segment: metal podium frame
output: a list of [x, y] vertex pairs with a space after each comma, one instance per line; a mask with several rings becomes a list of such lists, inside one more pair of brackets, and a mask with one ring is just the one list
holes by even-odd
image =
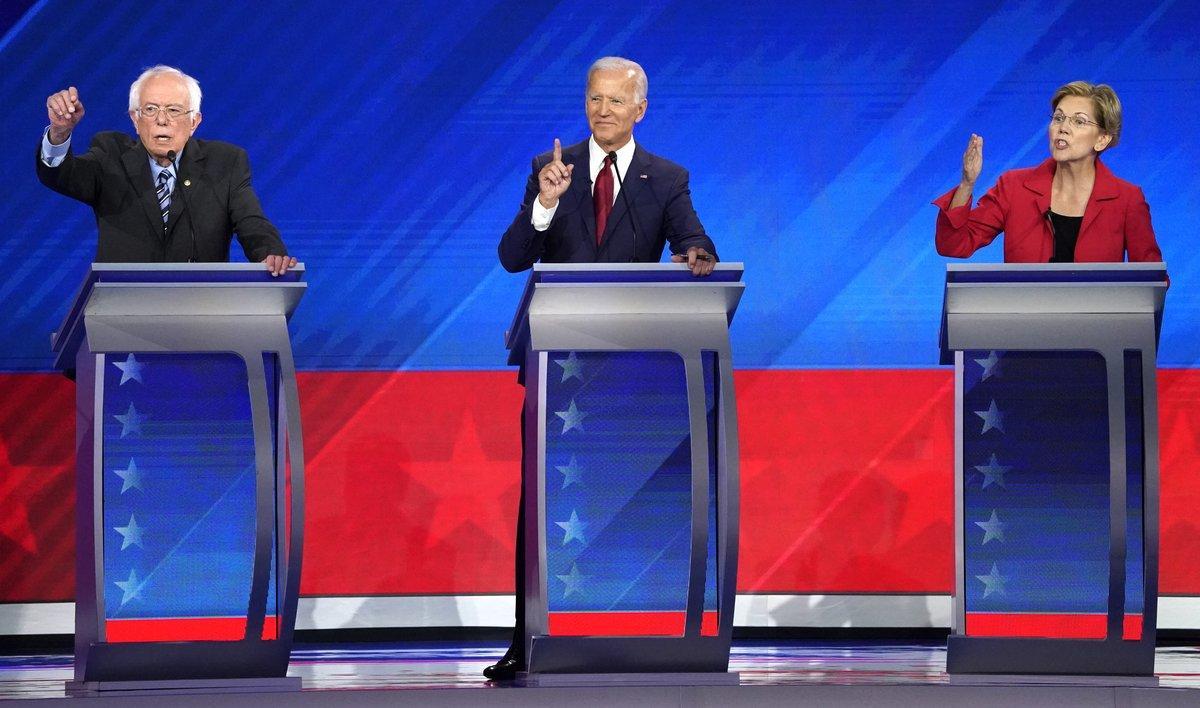
[[[536, 436], [537, 450], [527, 447], [525, 478], [526, 596], [516, 601], [525, 602], [527, 659], [530, 674], [727, 672], [735, 601], [738, 539], [738, 450], [731, 354], [728, 329], [744, 288], [741, 263], [719, 263], [711, 277], [694, 278], [683, 264], [535, 264], [506, 340], [510, 364], [522, 366], [527, 393], [523, 412], [528, 441]], [[691, 439], [691, 553], [684, 636], [680, 637], [548, 636], [545, 495], [546, 380], [549, 350], [596, 351], [671, 351], [684, 359]], [[708, 527], [709, 471], [702, 350], [718, 353], [717, 575], [718, 627], [716, 636], [701, 636]]]
[[[299, 678], [286, 678], [297, 608], [304, 527], [304, 463], [299, 402], [287, 321], [306, 290], [302, 263], [285, 276], [273, 279], [261, 264], [95, 264], [86, 276], [59, 331], [51, 336], [56, 368], [76, 371], [77, 403], [76, 430], [76, 539], [75, 680], [67, 685], [74, 690], [112, 690], [191, 687], [252, 686], [262, 691], [299, 689]], [[103, 458], [101, 425], [106, 352], [217, 352], [237, 354], [247, 365], [256, 475], [255, 543], [245, 637], [237, 641], [107, 642], [105, 636], [102, 497]], [[272, 562], [278, 570], [277, 599], [278, 638], [262, 640]], [[276, 400], [277, 429], [272, 431], [264, 353], [278, 356]], [[278, 540], [275, 558], [271, 558], [272, 531]]]
[[[952, 633], [948, 640], [947, 671], [953, 673], [1153, 675], [1158, 583], [1158, 438], [1156, 368], [1157, 340], [1167, 282], [1163, 263], [1071, 264], [956, 264], [947, 266], [941, 341], [942, 364], [955, 364], [955, 531], [956, 567]], [[1107, 630], [1105, 640], [966, 636], [965, 579], [963, 420], [963, 350], [1084, 350], [1099, 353], [1105, 361], [1108, 390], [1109, 471], [1109, 573]], [[1122, 640], [1126, 577], [1126, 509], [1125, 351], [1140, 351], [1144, 449], [1143, 543], [1144, 549], [1144, 594], [1143, 625], [1140, 640]]]

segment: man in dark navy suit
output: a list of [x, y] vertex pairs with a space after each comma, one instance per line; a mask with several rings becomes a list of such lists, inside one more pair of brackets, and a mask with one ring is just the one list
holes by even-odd
[[[676, 164], [652, 154], [633, 141], [633, 128], [646, 114], [647, 77], [638, 63], [618, 57], [604, 57], [589, 68], [584, 106], [591, 133], [589, 139], [563, 149], [557, 138], [552, 151], [535, 157], [520, 210], [502, 238], [497, 251], [502, 265], [512, 273], [530, 268], [535, 262], [562, 263], [603, 263], [658, 262], [668, 242], [674, 262], [686, 263], [696, 277], [712, 274], [717, 259], [715, 247], [705, 232], [691, 202], [687, 170]], [[484, 675], [491, 680], [509, 680], [525, 668], [524, 643], [524, 480], [516, 543], [516, 619], [512, 643], [500, 661], [484, 670]]]
[[[624, 262], [658, 262], [668, 241], [674, 262], [687, 262], [695, 275], [711, 274], [716, 258], [715, 248], [692, 206], [686, 169], [651, 153], [633, 141], [633, 128], [646, 114], [647, 77], [638, 63], [616, 57], [604, 57], [589, 68], [584, 108], [592, 135], [588, 140], [563, 148], [555, 138], [554, 149], [535, 158], [520, 210], [502, 238], [498, 250], [501, 264], [512, 273], [530, 268], [537, 261], [552, 263]], [[620, 179], [613, 172], [613, 157]]]

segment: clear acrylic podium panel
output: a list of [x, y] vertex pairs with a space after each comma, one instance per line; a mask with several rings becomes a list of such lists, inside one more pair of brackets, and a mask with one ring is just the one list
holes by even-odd
[[[246, 364], [238, 354], [217, 352], [111, 352], [100, 356], [103, 362], [102, 489], [102, 539], [104, 640], [108, 642], [175, 641], [238, 641], [244, 638], [255, 548], [256, 481], [254, 439]], [[278, 639], [276, 535], [273, 531], [269, 586], [262, 640]], [[271, 419], [271, 437], [275, 454], [278, 365], [273, 355], [265, 355], [267, 396]]]
[[[549, 351], [546, 382], [545, 495], [546, 579], [549, 636], [684, 636], [691, 567], [692, 441], [684, 360], [678, 353], [665, 351]], [[708, 526], [701, 636], [716, 636], [718, 626], [717, 531], [717, 446], [719, 368], [716, 351], [702, 352], [708, 451]]]
[[[968, 637], [1017, 637], [1106, 639], [1110, 574], [1109, 395], [1104, 357], [1092, 351], [966, 351], [961, 354], [963, 488], [962, 492], [965, 625], [958, 632]], [[1126, 473], [1126, 549], [1122, 640], [1141, 640], [1144, 603], [1142, 361], [1139, 352], [1127, 352], [1125, 365]]]

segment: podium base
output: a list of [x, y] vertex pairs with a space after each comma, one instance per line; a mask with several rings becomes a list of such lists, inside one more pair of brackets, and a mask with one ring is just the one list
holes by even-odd
[[101, 696], [164, 695], [238, 693], [288, 692], [301, 690], [301, 677], [272, 678], [164, 680], [124, 681], [66, 681], [66, 692], [68, 696]]
[[710, 686], [739, 685], [741, 675], [737, 672], [672, 672], [670, 673], [520, 673], [517, 678], [523, 685], [531, 687], [572, 687], [593, 686], [598, 687], [621, 686]]

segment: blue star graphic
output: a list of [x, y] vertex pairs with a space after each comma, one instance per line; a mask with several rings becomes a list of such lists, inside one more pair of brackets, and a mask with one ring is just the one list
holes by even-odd
[[976, 575], [975, 577], [985, 584], [984, 599], [994, 593], [1004, 594], [1005, 590], [1004, 586], [1005, 582], [1005, 578], [1000, 574], [996, 563], [993, 563], [990, 573], [986, 575]]
[[141, 591], [146, 581], [138, 579], [136, 570], [131, 569], [128, 580], [122, 581], [114, 581], [114, 584], [120, 588], [123, 592], [121, 603], [122, 606], [133, 599], [141, 599]]
[[577, 539], [586, 546], [586, 540], [583, 534], [583, 528], [589, 524], [580, 520], [576, 511], [572, 509], [571, 518], [567, 521], [556, 521], [555, 524], [561, 527], [565, 532], [562, 545], [566, 545], [572, 540]]
[[993, 452], [987, 465], [977, 465], [973, 467], [985, 476], [981, 487], [985, 489], [993, 483], [1001, 487], [1005, 487], [1004, 475], [1013, 467], [999, 464], [996, 456]]
[[141, 476], [139, 471], [133, 458], [131, 458], [126, 469], [122, 470], [114, 470], [114, 472], [123, 482], [120, 492], [123, 495], [128, 489], [133, 488], [144, 491], [141, 482]]
[[580, 573], [577, 564], [573, 563], [570, 573], [565, 575], [556, 575], [557, 578], [564, 582], [565, 586], [564, 590], [563, 599], [576, 592], [582, 592], [582, 580], [591, 577]]
[[114, 530], [121, 534], [123, 538], [121, 550], [124, 550], [131, 545], [136, 545], [144, 549], [143, 537], [142, 536], [143, 528], [138, 525], [133, 514], [131, 514], [130, 519], [127, 525], [123, 527], [114, 527]]
[[983, 427], [980, 434], [983, 434], [994, 428], [1004, 433], [1003, 422], [1003, 414], [998, 408], [994, 400], [991, 400], [989, 407], [986, 411], [974, 411], [976, 415], [980, 416], [983, 420]]
[[572, 454], [570, 464], [556, 466], [556, 469], [564, 475], [562, 490], [574, 483], [581, 483], [581, 473], [582, 471], [577, 462], [576, 456]]
[[143, 384], [142, 376], [143, 364], [137, 361], [133, 353], [129, 353], [124, 362], [112, 362], [116, 367], [122, 371], [122, 376], [118, 385], [124, 385], [127, 381], [133, 380]]
[[574, 399], [571, 399], [568, 410], [555, 412], [555, 414], [563, 420], [563, 434], [574, 428], [583, 431], [582, 420], [589, 414], [578, 410]]
[[1004, 530], [1007, 524], [999, 520], [997, 511], [993, 509], [989, 520], [984, 522], [975, 522], [975, 524], [984, 530], [985, 535], [981, 545], [985, 545], [993, 539], [998, 540], [1003, 543], [1005, 541], [1004, 536]]
[[999, 377], [1001, 372], [999, 367], [1000, 359], [996, 351], [991, 351], [987, 357], [982, 359], [972, 359], [983, 368], [982, 372], [981, 381], [985, 381], [992, 376]]
[[133, 403], [130, 403], [126, 413], [122, 415], [117, 413], [114, 417], [122, 423], [121, 439], [131, 434], [141, 435], [141, 424], [146, 420], [147, 416], [138, 413]]
[[567, 359], [555, 360], [556, 364], [562, 367], [562, 375], [560, 383], [565, 382], [572, 378], [577, 378], [581, 381], [583, 381], [581, 370], [582, 363], [577, 357], [576, 352], [571, 351]]

